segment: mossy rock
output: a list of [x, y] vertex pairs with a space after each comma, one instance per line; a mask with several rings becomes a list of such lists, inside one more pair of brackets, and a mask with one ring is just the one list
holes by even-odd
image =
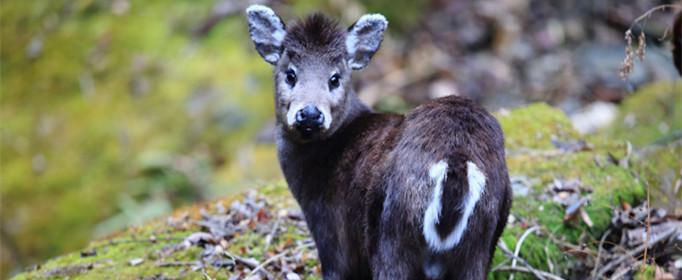
[[613, 125], [604, 132], [613, 139], [621, 139], [629, 141], [634, 145], [638, 147], [659, 143], [668, 142], [675, 138], [679, 139], [682, 134], [682, 80], [675, 81], [664, 81], [651, 84], [642, 88], [626, 99], [621, 106], [620, 113]]
[[614, 123], [600, 134], [603, 138], [614, 139], [630, 143], [633, 151], [630, 156], [637, 164], [632, 168], [642, 179], [649, 190], [652, 206], [666, 209], [669, 213], [682, 214], [682, 192], [674, 192], [675, 181], [682, 178], [682, 114], [682, 80], [662, 81], [644, 87], [634, 93], [623, 102], [618, 116]]
[[552, 139], [577, 139], [578, 133], [574, 130], [570, 121], [563, 112], [544, 103], [536, 103], [520, 108], [516, 109], [511, 113], [506, 111], [497, 113], [496, 115], [504, 131], [507, 149], [515, 150], [520, 149], [545, 149], [552, 148]]
[[[591, 250], [595, 252], [599, 237], [609, 225], [612, 207], [622, 202], [633, 203], [645, 196], [642, 184], [635, 178], [629, 168], [609, 161], [609, 157], [625, 154], [626, 146], [624, 141], [612, 142], [601, 140], [584, 149], [573, 151], [562, 151], [553, 146], [552, 140], [569, 141], [578, 140], [579, 135], [572, 127], [568, 119], [561, 111], [544, 104], [535, 104], [497, 115], [507, 136], [508, 162], [510, 174], [514, 179], [521, 176], [527, 179], [528, 194], [515, 196], [512, 212], [513, 218], [501, 239], [512, 252], [521, 235], [533, 225], [538, 225], [538, 231], [526, 238], [519, 255], [536, 268], [562, 275], [570, 275], [581, 254], [561, 244], [579, 244], [584, 252]], [[155, 252], [166, 246], [175, 244], [199, 228], [189, 228], [181, 230], [170, 228], [162, 221], [155, 221], [138, 228], [132, 228], [108, 239], [93, 242], [85, 251], [96, 249], [98, 253], [95, 257], [81, 257], [79, 253], [68, 254], [48, 261], [38, 268], [20, 275], [16, 279], [48, 278], [56, 272], [73, 273], [68, 277], [88, 279], [97, 279], [115, 273], [119, 279], [136, 279], [141, 277], [204, 278], [206, 274], [215, 279], [229, 278], [229, 271], [208, 268], [203, 272], [180, 267], [160, 267], [155, 264]], [[591, 189], [590, 202], [584, 207], [592, 222], [590, 227], [581, 219], [564, 221], [564, 207], [552, 201], [545, 188], [556, 180], [579, 180], [584, 188]], [[258, 189], [276, 210], [296, 205], [283, 183]], [[261, 246], [263, 237], [255, 235], [233, 240], [230, 249], [242, 246]], [[200, 208], [210, 208], [213, 203], [180, 210], [175, 214], [189, 212], [191, 219], [196, 219]], [[179, 260], [196, 260], [198, 251], [187, 250], [173, 257]], [[508, 259], [499, 249], [495, 254], [493, 267], [508, 264]], [[489, 278], [496, 279], [508, 278], [508, 272], [492, 272]], [[309, 261], [311, 278], [318, 278], [315, 261]], [[144, 258], [144, 262], [136, 266], [130, 266], [129, 261], [135, 258]], [[220, 200], [227, 203], [240, 197], [236, 196]], [[262, 263], [264, 256], [250, 255]], [[289, 238], [308, 238], [304, 233]], [[148, 241], [152, 235], [157, 239], [153, 244]], [[523, 279], [528, 276], [518, 274], [516, 278]]]

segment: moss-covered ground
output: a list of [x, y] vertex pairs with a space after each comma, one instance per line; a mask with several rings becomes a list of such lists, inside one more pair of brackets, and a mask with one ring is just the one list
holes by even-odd
[[[595, 256], [600, 237], [609, 225], [613, 209], [624, 203], [634, 204], [644, 199], [647, 185], [662, 167], [679, 168], [680, 145], [656, 144], [654, 149], [648, 145], [679, 131], [679, 118], [671, 118], [667, 134], [646, 138], [633, 138], [628, 143], [627, 135], [637, 137], [617, 128], [596, 135], [582, 136], [573, 129], [567, 117], [560, 111], [545, 104], [533, 104], [522, 108], [496, 113], [506, 135], [509, 171], [513, 181], [522, 178], [515, 188], [528, 188], [515, 196], [510, 222], [502, 238], [503, 244], [513, 252], [522, 234], [532, 228], [536, 228], [521, 245], [519, 255], [535, 268], [558, 275], [571, 276], [582, 266], [590, 265], [589, 260]], [[55, 258], [15, 278], [18, 279], [65, 277], [83, 279], [100, 279], [115, 276], [120, 279], [159, 278], [200, 278], [227, 279], [233, 274], [230, 270], [211, 267], [195, 270], [190, 266], [161, 266], [162, 261], [192, 262], [200, 259], [201, 250], [196, 248], [178, 251], [171, 255], [158, 255], [164, 248], [177, 245], [184, 238], [200, 229], [195, 224], [182, 228], [168, 226], [167, 220], [158, 220], [140, 227], [132, 228], [108, 238], [93, 242], [81, 251]], [[590, 198], [584, 207], [587, 218], [580, 217], [566, 220], [566, 208], [554, 201], [548, 187], [562, 181], [579, 182], [581, 196]], [[243, 248], [262, 248], [264, 236], [253, 234], [245, 234], [232, 239], [226, 250], [235, 254], [246, 252], [242, 257], [252, 258], [262, 263], [268, 256], [264, 250], [247, 250]], [[284, 183], [276, 183], [259, 189], [259, 193], [266, 197], [274, 212], [296, 206]], [[495, 253], [491, 279], [507, 279], [508, 272], [495, 271], [496, 267], [510, 265], [510, 258], [500, 250]], [[212, 202], [178, 210], [170, 218], [187, 215], [190, 221], [198, 219], [200, 210], [209, 211], [216, 203]], [[284, 243], [308, 238], [306, 234], [292, 228], [279, 235], [273, 244]], [[318, 278], [316, 260], [310, 258], [306, 263], [309, 278]], [[242, 197], [238, 195], [220, 200], [225, 204]], [[80, 252], [97, 251], [96, 256], [82, 257]], [[143, 263], [131, 265], [129, 261], [142, 257]], [[640, 95], [661, 91], [654, 88], [645, 90]], [[517, 273], [516, 279], [526, 279], [532, 276]], [[673, 109], [672, 116], [679, 116], [679, 109]], [[651, 155], [658, 159], [652, 164]], [[667, 115], [655, 117], [666, 119]], [[572, 146], [565, 143], [579, 143]]]

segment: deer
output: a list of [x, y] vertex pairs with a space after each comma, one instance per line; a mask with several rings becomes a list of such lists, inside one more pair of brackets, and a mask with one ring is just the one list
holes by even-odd
[[288, 188], [299, 205], [316, 247], [324, 279], [485, 279], [497, 244], [506, 225], [512, 201], [510, 183], [505, 160], [504, 138], [500, 125], [491, 114], [471, 100], [453, 95], [432, 100], [415, 108], [405, 115], [375, 112], [362, 102], [352, 88], [351, 71], [364, 69], [381, 45], [388, 22], [382, 14], [365, 14], [347, 29], [340, 28], [337, 22], [320, 13], [314, 13], [287, 26], [273, 10], [263, 5], [251, 5], [246, 10], [249, 34], [257, 52], [265, 61], [273, 66], [277, 157]]

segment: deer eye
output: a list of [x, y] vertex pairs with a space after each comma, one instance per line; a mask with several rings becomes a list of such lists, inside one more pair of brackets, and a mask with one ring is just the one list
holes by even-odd
[[340, 85], [340, 75], [338, 74], [334, 74], [330, 77], [329, 82], [329, 86], [330, 90], [332, 90], [336, 88]]
[[296, 83], [297, 81], [297, 77], [295, 71], [291, 69], [289, 69], [285, 72], [286, 76], [286, 83], [293, 87]]

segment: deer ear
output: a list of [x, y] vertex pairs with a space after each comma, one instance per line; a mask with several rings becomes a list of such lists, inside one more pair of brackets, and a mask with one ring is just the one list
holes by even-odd
[[363, 16], [348, 29], [345, 42], [349, 65], [352, 69], [357, 70], [364, 68], [369, 62], [373, 56], [378, 50], [383, 39], [383, 34], [388, 24], [386, 18], [380, 14], [368, 14]]
[[249, 31], [251, 39], [254, 43], [257, 51], [268, 63], [275, 65], [280, 59], [282, 51], [282, 43], [286, 35], [286, 31], [285, 26], [281, 19], [277, 16], [273, 10], [263, 5], [251, 5], [246, 10], [249, 27]]

